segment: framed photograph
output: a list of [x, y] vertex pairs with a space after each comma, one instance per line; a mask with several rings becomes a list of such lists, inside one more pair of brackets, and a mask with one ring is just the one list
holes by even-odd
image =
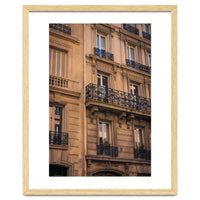
[[24, 195], [177, 195], [177, 190], [177, 6], [98, 6], [94, 5], [86, 6], [39, 6], [24, 5], [23, 10], [23, 191]]

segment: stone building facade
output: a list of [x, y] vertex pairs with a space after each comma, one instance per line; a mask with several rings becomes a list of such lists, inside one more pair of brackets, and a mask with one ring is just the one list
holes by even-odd
[[50, 176], [151, 176], [151, 28], [150, 24], [50, 24], [49, 27], [49, 164]]

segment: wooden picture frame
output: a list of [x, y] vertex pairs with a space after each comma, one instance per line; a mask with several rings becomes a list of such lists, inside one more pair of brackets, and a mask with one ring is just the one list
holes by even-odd
[[[125, 5], [80, 5], [76, 6], [70, 5], [65, 6], [31, 5], [24, 5], [23, 8], [23, 194], [26, 195], [177, 195], [177, 5], [145, 5], [141, 6]], [[29, 186], [29, 12], [82, 12], [171, 12], [171, 189], [30, 189]]]

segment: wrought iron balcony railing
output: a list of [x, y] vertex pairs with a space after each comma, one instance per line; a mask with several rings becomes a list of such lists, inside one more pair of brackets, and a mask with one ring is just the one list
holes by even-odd
[[114, 157], [118, 157], [118, 147], [110, 146], [101, 145], [97, 145], [97, 155], [102, 155]]
[[126, 65], [133, 68], [143, 71], [149, 73], [151, 73], [151, 67], [141, 64], [131, 60], [127, 59], [126, 60]]
[[67, 146], [68, 144], [68, 133], [63, 132], [49, 131], [49, 145], [54, 145]]
[[151, 100], [144, 97], [133, 95], [128, 93], [113, 89], [109, 88], [105, 88], [104, 86], [98, 86], [95, 84], [94, 84], [91, 83], [86, 86], [86, 101], [92, 101], [103, 102], [103, 103], [115, 105], [131, 109], [132, 110], [136, 110], [148, 113], [151, 113]]
[[68, 80], [62, 77], [60, 77], [53, 75], [50, 74], [49, 77], [49, 85], [52, 86], [63, 88], [68, 88]]
[[123, 28], [128, 31], [137, 35], [139, 35], [139, 30], [135, 27], [129, 24], [123, 24]]
[[143, 36], [143, 38], [150, 40], [151, 40], [151, 34], [144, 32], [142, 32]]
[[113, 61], [114, 59], [114, 55], [111, 53], [105, 51], [105, 50], [97, 48], [94, 48], [94, 54], [100, 57]]
[[71, 35], [71, 27], [67, 26], [63, 24], [49, 24], [49, 28], [53, 29], [66, 34]]
[[134, 149], [134, 158], [139, 159], [151, 160], [151, 151], [150, 151], [143, 149]]

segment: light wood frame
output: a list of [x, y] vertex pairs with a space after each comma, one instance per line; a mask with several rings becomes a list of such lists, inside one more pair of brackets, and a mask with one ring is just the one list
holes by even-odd
[[[40, 5], [24, 5], [23, 8], [23, 194], [26, 195], [177, 195], [177, 5], [143, 5], [141, 6], [125, 5], [78, 5], [56, 6]], [[88, 12], [92, 11], [99, 12], [171, 12], [171, 189], [29, 189], [29, 30], [29, 12], [62, 12], [75, 11]]]

